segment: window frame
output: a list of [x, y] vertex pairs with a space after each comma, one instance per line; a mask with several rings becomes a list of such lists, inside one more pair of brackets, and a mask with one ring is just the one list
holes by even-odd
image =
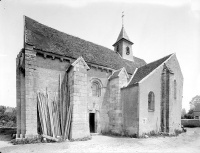
[[116, 48], [116, 52], [119, 52], [119, 45], [117, 45]]
[[177, 82], [178, 81], [174, 80], [174, 99], [177, 99]]
[[[92, 81], [92, 86], [91, 84], [92, 92], [92, 97], [100, 97], [101, 95], [101, 86], [99, 82], [97, 81]], [[94, 91], [94, 87], [95, 85], [95, 89]]]
[[128, 45], [126, 48], [126, 55], [130, 55], [130, 47]]
[[155, 111], [155, 96], [154, 92], [150, 91], [148, 94], [148, 111], [152, 112]]

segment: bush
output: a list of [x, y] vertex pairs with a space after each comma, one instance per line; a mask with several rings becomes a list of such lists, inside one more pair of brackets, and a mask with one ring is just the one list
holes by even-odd
[[0, 127], [16, 127], [16, 108], [13, 108], [4, 106], [0, 106]]
[[193, 119], [195, 117], [191, 114], [185, 114], [183, 118], [180, 119]]
[[160, 132], [150, 131], [149, 133], [145, 133], [141, 136], [139, 137], [141, 138], [156, 137], [172, 137], [177, 136], [182, 133], [182, 130], [174, 130], [174, 134], [172, 134], [165, 132]]
[[11, 140], [11, 142], [13, 145], [24, 144], [28, 144], [41, 143], [42, 142], [42, 138], [40, 137], [36, 138], [30, 138], [16, 139]]
[[175, 136], [177, 136], [183, 132], [183, 131], [175, 129], [174, 133], [175, 131]]

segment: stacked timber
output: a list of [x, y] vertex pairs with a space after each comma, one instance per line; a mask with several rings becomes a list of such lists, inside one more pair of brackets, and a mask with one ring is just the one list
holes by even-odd
[[38, 104], [37, 103], [40, 124], [42, 135], [45, 138], [50, 139], [55, 141], [59, 140], [56, 138], [62, 138], [62, 140], [65, 140], [70, 138], [70, 130], [72, 114], [72, 106], [70, 105], [68, 85], [67, 80], [68, 82], [67, 75], [65, 76], [62, 85], [61, 82], [61, 74], [59, 77], [59, 96], [58, 101], [55, 95], [54, 96], [53, 100], [50, 100], [47, 90], [45, 94], [40, 92], [37, 94]]

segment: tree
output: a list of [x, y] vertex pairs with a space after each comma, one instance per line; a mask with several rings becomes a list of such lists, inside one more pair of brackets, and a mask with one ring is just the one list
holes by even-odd
[[193, 114], [194, 110], [192, 109], [191, 108], [188, 112], [188, 114], [194, 115]]
[[0, 116], [2, 113], [3, 115], [6, 109], [6, 106], [0, 106]]
[[193, 119], [194, 117], [193, 113], [193, 109], [191, 109], [188, 111], [189, 112], [185, 114], [183, 118], [186, 119]]
[[16, 127], [16, 108], [13, 108], [4, 106], [0, 106], [0, 126], [9, 127]]

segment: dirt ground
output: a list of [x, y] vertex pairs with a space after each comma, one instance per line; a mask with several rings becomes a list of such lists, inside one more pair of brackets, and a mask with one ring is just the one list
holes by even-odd
[[106, 136], [98, 135], [92, 136], [92, 140], [84, 141], [69, 142], [55, 143], [46, 143], [34, 144], [18, 145], [14, 145], [10, 144], [7, 137], [5, 135], [4, 137], [0, 136], [0, 152], [3, 153], [73, 153], [78, 152], [83, 153], [98, 152], [102, 153], [107, 152], [111, 153], [112, 152], [119, 153], [123, 152], [144, 153], [200, 153], [200, 128], [188, 128], [186, 133], [183, 133], [176, 137], [158, 137], [137, 139], [135, 138], [126, 138]]

